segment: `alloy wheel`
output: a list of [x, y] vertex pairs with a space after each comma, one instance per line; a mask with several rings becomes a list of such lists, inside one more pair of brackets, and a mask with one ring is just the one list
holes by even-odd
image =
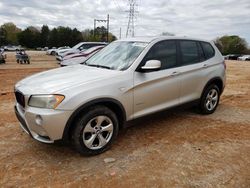
[[97, 116], [93, 118], [88, 122], [83, 131], [83, 141], [86, 147], [90, 149], [95, 150], [102, 148], [109, 142], [112, 137], [114, 127], [113, 123], [109, 117], [104, 115], [100, 115], [102, 116]]

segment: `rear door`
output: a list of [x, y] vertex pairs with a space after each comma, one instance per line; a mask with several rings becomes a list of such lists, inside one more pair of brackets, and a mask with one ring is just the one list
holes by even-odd
[[178, 76], [178, 66], [177, 45], [175, 40], [167, 40], [156, 43], [149, 51], [145, 57], [142, 61], [139, 67], [143, 66], [148, 60], [157, 60], [161, 61], [162, 65], [160, 70], [149, 72], [144, 72], [135, 71], [134, 76], [134, 118], [154, 112], [161, 110], [168, 107], [174, 106], [179, 104], [180, 84], [180, 80]]
[[[178, 43], [180, 59], [180, 69], [181, 74], [180, 76], [181, 80], [180, 87], [180, 104], [192, 101], [200, 98], [201, 93], [205, 85], [206, 79], [205, 79], [210, 72], [210, 69], [208, 65], [210, 60], [206, 56], [203, 49], [202, 44], [204, 44], [198, 41], [186, 40], [180, 40]], [[214, 55], [214, 51], [211, 51], [210, 57]], [[210, 47], [206, 45], [208, 45], [212, 46], [208, 43], [204, 45], [209, 48]]]

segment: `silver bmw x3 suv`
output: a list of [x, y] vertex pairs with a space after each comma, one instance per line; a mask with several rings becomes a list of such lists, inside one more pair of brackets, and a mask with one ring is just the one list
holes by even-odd
[[143, 116], [159, 111], [195, 101], [202, 114], [212, 114], [216, 109], [225, 85], [225, 63], [221, 54], [213, 43], [204, 40], [182, 37], [157, 37], [155, 38], [138, 38], [119, 40], [111, 43], [89, 59], [79, 65], [64, 67], [42, 72], [26, 78], [15, 84], [15, 94], [16, 98], [15, 111], [21, 126], [32, 138], [45, 143], [52, 143], [58, 140], [70, 141], [77, 151], [85, 155], [93, 155], [101, 153], [108, 149], [117, 136], [118, 132], [123, 126], [125, 122]]

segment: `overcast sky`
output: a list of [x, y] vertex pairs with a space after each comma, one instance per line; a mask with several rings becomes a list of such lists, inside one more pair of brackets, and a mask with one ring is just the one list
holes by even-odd
[[[174, 35], [199, 37], [211, 40], [223, 35], [238, 35], [246, 39], [250, 45], [250, 0], [162, 0], [137, 0], [138, 8], [139, 12], [136, 19], [135, 36], [154, 36], [166, 32], [174, 33]], [[13, 22], [19, 27], [24, 28], [31, 25], [36, 26], [41, 26], [46, 23], [49, 27], [62, 26], [77, 27], [80, 31], [89, 28], [93, 28], [93, 19], [106, 19], [106, 15], [110, 13], [110, 30], [119, 38], [119, 28], [122, 27], [122, 37], [125, 36], [128, 17], [126, 10], [128, 9], [128, 4], [126, 0], [48, 0], [0, 0], [0, 24], [7, 22]], [[100, 22], [97, 26], [101, 26]]]

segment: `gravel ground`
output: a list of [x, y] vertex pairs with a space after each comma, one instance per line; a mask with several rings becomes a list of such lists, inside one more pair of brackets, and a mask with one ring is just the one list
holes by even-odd
[[0, 152], [0, 187], [31, 187], [35, 186], [46, 187], [207, 187], [250, 187], [250, 62], [227, 61], [227, 85], [221, 99], [220, 105], [214, 114], [207, 116], [198, 115], [194, 109], [184, 109], [180, 111], [164, 112], [139, 119], [131, 123], [130, 127], [121, 132], [112, 148], [108, 151], [100, 155], [92, 157], [82, 157], [68, 146], [56, 145], [46, 145], [33, 140], [21, 130], [13, 110], [14, 103], [13, 86], [19, 80], [31, 74], [53, 68], [58, 67], [54, 57], [45, 55], [45, 52], [30, 52], [31, 60], [31, 65], [20, 65], [15, 63], [14, 53], [8, 53], [7, 65], [0, 65]]

